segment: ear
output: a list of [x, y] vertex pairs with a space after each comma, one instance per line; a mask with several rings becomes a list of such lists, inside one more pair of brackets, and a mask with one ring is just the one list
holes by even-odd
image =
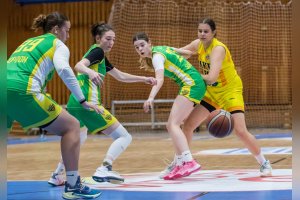
[[53, 27], [53, 32], [56, 36], [58, 33], [58, 31], [59, 27], [57, 25]]
[[215, 29], [213, 32], [214, 37], [216, 35], [217, 31]]
[[95, 36], [96, 43], [100, 44], [101, 37], [98, 35]]

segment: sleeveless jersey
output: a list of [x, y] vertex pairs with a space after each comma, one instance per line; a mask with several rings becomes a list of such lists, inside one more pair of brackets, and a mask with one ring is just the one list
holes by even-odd
[[[95, 85], [89, 78], [89, 76], [85, 74], [79, 73], [77, 75], [77, 79], [81, 88], [82, 91], [87, 101], [97, 105], [101, 105], [101, 90], [100, 86]], [[89, 66], [89, 68], [105, 76], [107, 71], [105, 61], [105, 57], [104, 55], [103, 59], [98, 62], [94, 63], [93, 64]], [[71, 94], [68, 104], [68, 107], [81, 107], [81, 106], [77, 101], [73, 95]], [[85, 58], [93, 49], [98, 48], [99, 48], [98, 44], [93, 44], [88, 51], [84, 54], [83, 58]]]
[[197, 81], [201, 82], [203, 81], [201, 76], [199, 76], [199, 73], [196, 68], [191, 65], [185, 58], [181, 56], [170, 47], [166, 46], [156, 46], [152, 48], [152, 54], [157, 53], [159, 53], [163, 55], [165, 59], [164, 68], [164, 76], [168, 77], [173, 80], [180, 86], [191, 86], [195, 85]]
[[208, 48], [204, 50], [204, 44], [200, 42], [198, 49], [198, 58], [200, 70], [201, 75], [202, 74], [208, 74], [208, 73], [210, 69], [210, 61], [209, 57], [213, 48], [217, 46], [221, 46], [225, 48], [226, 54], [224, 60], [223, 60], [221, 69], [217, 81], [212, 85], [215, 87], [222, 87], [227, 85], [228, 84], [238, 76], [236, 69], [229, 50], [228, 49], [224, 44], [215, 38], [212, 41], [212, 42]]
[[51, 80], [55, 70], [54, 69], [53, 58], [56, 47], [56, 43], [58, 39], [51, 33], [49, 33], [36, 37], [28, 39], [19, 46], [13, 53], [10, 57], [7, 62], [7, 89], [21, 92], [30, 93], [37, 93], [43, 91], [44, 88], [49, 80]]

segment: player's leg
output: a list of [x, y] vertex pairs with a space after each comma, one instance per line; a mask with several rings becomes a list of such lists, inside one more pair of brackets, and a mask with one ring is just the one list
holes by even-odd
[[260, 170], [261, 176], [271, 176], [272, 174], [272, 168], [269, 161], [265, 159], [264, 155], [262, 154], [261, 149], [256, 139], [248, 130], [246, 126], [245, 120], [245, 116], [243, 112], [234, 112], [236, 113], [232, 113], [232, 115], [234, 122], [234, 130], [235, 134], [239, 137], [246, 147], [252, 154], [260, 165]]
[[[60, 186], [65, 184], [65, 165], [64, 165], [62, 157], [61, 158], [58, 164], [57, 163], [57, 168], [55, 170], [52, 174], [49, 180], [48, 181], [49, 184], [53, 186]], [[87, 138], [87, 131], [88, 131], [86, 127], [84, 126], [80, 128], [80, 145], [82, 145], [85, 141]]]
[[61, 139], [61, 152], [63, 160], [66, 170], [66, 178], [67, 182], [65, 184], [65, 189], [63, 194], [63, 198], [68, 199], [76, 199], [80, 198], [85, 199], [95, 198], [100, 196], [101, 192], [97, 190], [92, 189], [87, 186], [83, 186], [78, 172], [79, 155], [80, 147], [80, 128], [78, 120], [71, 115], [63, 109], [61, 113], [56, 120], [52, 122], [49, 126], [43, 128], [48, 131], [62, 136]]
[[187, 139], [184, 134], [180, 126], [182, 123], [189, 115], [192, 112], [194, 103], [184, 96], [178, 95], [176, 98], [171, 110], [167, 125], [168, 134], [169, 133], [173, 143], [175, 149], [176, 157], [176, 165], [174, 169], [170, 173], [163, 178], [167, 180], [174, 179], [189, 175], [194, 172], [199, 170], [200, 166], [193, 158], [188, 145]]
[[211, 111], [207, 108], [207, 105], [206, 108], [203, 100], [200, 104], [196, 105], [191, 113], [185, 121], [183, 127], [183, 131], [186, 136], [189, 146], [191, 145], [193, 134], [195, 129], [201, 125], [205, 120]]
[[124, 178], [119, 175], [120, 174], [112, 170], [112, 166], [114, 161], [124, 152], [131, 142], [132, 141], [132, 137], [124, 127], [117, 121], [116, 122], [104, 130], [102, 132], [113, 139], [113, 141], [109, 148], [101, 165], [96, 170], [96, 171], [93, 176], [93, 179], [99, 182], [106, 182], [104, 181], [116, 183], [125, 181], [124, 180]]
[[53, 100], [49, 97], [41, 93], [33, 94], [29, 94], [19, 93], [15, 91], [8, 91], [9, 106], [8, 114], [11, 118], [16, 120], [21, 123], [24, 128], [38, 127], [43, 128], [49, 132], [62, 136], [61, 145], [62, 156], [66, 167], [68, 184], [67, 182], [63, 196], [63, 197], [69, 199], [74, 199], [80, 197], [84, 199], [93, 197], [97, 197], [102, 193], [97, 190], [93, 190], [86, 186], [82, 186], [78, 172], [78, 163], [80, 146], [79, 145], [79, 122], [62, 108]]
[[[199, 104], [197, 104], [194, 108], [191, 113], [188, 117], [184, 122], [182, 129], [185, 135], [189, 146], [190, 146], [192, 141], [194, 130], [206, 119], [210, 112], [207, 108], [202, 105], [203, 103]], [[162, 178], [168, 174], [174, 169], [177, 158], [175, 154], [174, 158], [167, 166], [162, 172], [161, 170], [159, 177]]]

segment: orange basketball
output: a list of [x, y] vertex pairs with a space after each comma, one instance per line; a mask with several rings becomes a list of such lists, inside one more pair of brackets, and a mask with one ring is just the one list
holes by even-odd
[[234, 123], [233, 119], [230, 113], [224, 110], [220, 109], [219, 109], [210, 113], [210, 114], [207, 119], [207, 128], [210, 134], [215, 137], [220, 138], [226, 137], [226, 136], [230, 135], [233, 129]]

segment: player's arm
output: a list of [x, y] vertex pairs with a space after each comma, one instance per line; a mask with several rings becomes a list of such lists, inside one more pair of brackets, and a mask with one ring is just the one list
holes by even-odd
[[74, 95], [78, 102], [80, 102], [83, 107], [87, 109], [92, 109], [96, 111], [98, 113], [102, 113], [103, 111], [98, 107], [97, 106], [87, 102], [82, 92], [74, 73], [69, 64], [69, 59], [70, 53], [68, 48], [60, 41], [58, 41], [57, 46], [57, 47], [54, 54], [53, 59], [54, 66], [58, 74], [63, 81], [64, 83], [72, 93]]
[[163, 84], [164, 80], [164, 64], [165, 60], [164, 56], [158, 53], [155, 53], [153, 56], [152, 62], [155, 72], [155, 76], [157, 83], [157, 84], [152, 87], [151, 91], [147, 100], [147, 101], [144, 102], [144, 110], [145, 112], [149, 112], [149, 109], [152, 108], [154, 99], [161, 88]]
[[177, 48], [173, 48], [174, 50], [175, 51], [179, 54], [187, 59], [193, 55], [194, 53], [192, 51], [183, 49], [179, 48], [181, 49]]
[[156, 79], [153, 77], [140, 76], [134, 75], [127, 73], [121, 71], [114, 67], [113, 69], [108, 72], [111, 76], [112, 76], [117, 80], [121, 82], [131, 83], [136, 82], [143, 82], [147, 84], [154, 85], [156, 84]]
[[104, 53], [102, 49], [100, 48], [96, 48], [91, 51], [90, 51], [88, 55], [87, 55], [75, 65], [75, 70], [80, 73], [88, 75], [90, 80], [95, 84], [100, 86], [103, 85], [103, 80], [104, 76], [97, 72], [89, 68], [89, 66], [90, 66], [101, 61], [104, 57]]
[[210, 55], [210, 69], [208, 74], [204, 75], [202, 75], [203, 78], [208, 85], [210, 85], [216, 82], [220, 72], [222, 65], [222, 63], [225, 57], [226, 52], [223, 46], [215, 46]]
[[[193, 41], [189, 44], [185, 46], [180, 48], [181, 50], [185, 50], [186, 51], [182, 53], [185, 53], [190, 52], [188, 55], [190, 56], [195, 55], [197, 54], [198, 48], [200, 41], [201, 40], [197, 39]], [[188, 58], [187, 56], [184, 57]]]

